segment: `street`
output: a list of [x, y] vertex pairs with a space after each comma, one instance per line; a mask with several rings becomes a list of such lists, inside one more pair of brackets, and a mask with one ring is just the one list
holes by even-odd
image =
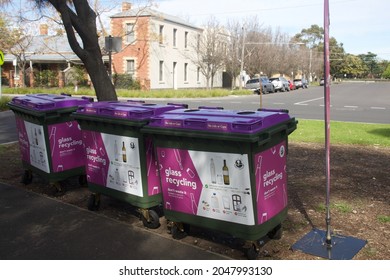
[[[354, 83], [331, 84], [331, 120], [339, 121], [386, 124], [390, 124], [390, 83], [386, 82], [371, 83], [358, 82]], [[289, 110], [291, 116], [300, 119], [307, 119], [324, 120], [324, 88], [319, 86], [313, 86], [306, 89], [301, 89], [288, 92], [279, 92], [262, 96], [262, 100], [263, 108], [274, 109], [285, 109]], [[260, 96], [255, 94], [246, 96], [232, 96], [220, 98], [184, 99], [147, 99], [147, 102], [152, 102], [164, 104], [170, 102], [183, 103], [188, 104], [190, 108], [196, 108], [200, 106], [221, 107], [225, 109], [244, 110], [257, 110], [260, 106]], [[12, 142], [17, 140], [15, 121], [12, 111], [0, 112], [0, 143]]]
[[[354, 83], [331, 84], [331, 120], [339, 121], [390, 124], [390, 83], [385, 82], [371, 83], [358, 82]], [[289, 110], [291, 116], [301, 119], [313, 119], [320, 120], [324, 119], [324, 88], [319, 86], [313, 86], [306, 89], [301, 89], [288, 92], [279, 92], [272, 94], [263, 95], [262, 100], [263, 108], [285, 109]], [[260, 106], [260, 97], [257, 95], [249, 96], [232, 96], [224, 98], [190, 99], [180, 99], [180, 102], [186, 103], [191, 107], [206, 106], [223, 107], [224, 109], [247, 110], [257, 110]], [[160, 100], [153, 100], [156, 102], [163, 102]], [[179, 100], [174, 101], [179, 102]]]

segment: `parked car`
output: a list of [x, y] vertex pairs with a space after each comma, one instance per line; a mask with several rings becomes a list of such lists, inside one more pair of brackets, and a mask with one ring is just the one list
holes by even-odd
[[294, 83], [296, 87], [296, 89], [303, 88], [308, 88], [308, 83], [306, 79], [302, 78], [303, 79], [294, 79]]
[[321, 78], [320, 81], [320, 86], [324, 86], [324, 78]]
[[261, 79], [262, 89], [262, 93], [265, 94], [269, 93], [273, 93], [276, 91], [275, 90], [274, 86], [266, 76], [263, 76], [259, 78], [254, 78], [247, 81], [246, 85], [246, 89], [252, 90], [254, 93], [259, 94], [260, 94], [259, 87], [260, 89], [260, 81]]
[[289, 84], [290, 90], [295, 90], [296, 88], [295, 84], [293, 84], [295, 83], [290, 80], [288, 80]]
[[288, 80], [283, 77], [279, 77], [275, 78], [270, 78], [269, 80], [271, 81], [275, 88], [275, 91], [290, 91], [290, 88]]

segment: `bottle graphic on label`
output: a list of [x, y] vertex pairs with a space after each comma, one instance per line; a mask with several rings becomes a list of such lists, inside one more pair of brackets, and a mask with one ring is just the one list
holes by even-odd
[[115, 161], [120, 161], [118, 160], [119, 156], [119, 151], [117, 141], [116, 139], [115, 142], [114, 147]]
[[35, 144], [38, 145], [38, 140], [37, 133], [36, 129], [34, 129], [35, 139]]
[[214, 185], [216, 182], [216, 177], [215, 166], [213, 158], [211, 158], [210, 165], [210, 171], [211, 181]]
[[224, 164], [222, 169], [223, 173], [223, 180], [225, 185], [229, 185], [230, 183], [229, 172], [228, 168], [226, 164], [226, 160], [224, 160]]
[[217, 209], [219, 209], [219, 201], [217, 195], [216, 197], [216, 193], [213, 193], [212, 197], [211, 195], [211, 204], [212, 208]]
[[126, 153], [125, 143], [123, 141], [122, 144], [123, 142], [122, 149], [122, 158], [123, 162], [125, 162], [126, 164], [127, 160]]

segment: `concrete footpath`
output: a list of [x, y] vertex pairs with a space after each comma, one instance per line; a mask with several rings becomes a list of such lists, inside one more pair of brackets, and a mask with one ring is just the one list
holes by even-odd
[[0, 183], [0, 260], [210, 260], [227, 259], [222, 256], [173, 239], [162, 237], [147, 230], [140, 229], [80, 208], [34, 193], [15, 187]]

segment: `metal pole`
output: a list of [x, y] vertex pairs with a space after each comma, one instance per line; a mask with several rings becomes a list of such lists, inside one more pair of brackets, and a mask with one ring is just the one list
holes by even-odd
[[108, 43], [109, 47], [109, 77], [112, 82], [112, 37], [113, 36], [109, 35], [109, 45]]
[[324, 0], [324, 42], [325, 46], [324, 51], [324, 89], [325, 111], [325, 148], [326, 170], [326, 234], [326, 243], [329, 249], [332, 245], [331, 240], [331, 228], [330, 221], [331, 223], [330, 210], [330, 70], [329, 47], [329, 27], [330, 23], [329, 16], [329, 0]]

